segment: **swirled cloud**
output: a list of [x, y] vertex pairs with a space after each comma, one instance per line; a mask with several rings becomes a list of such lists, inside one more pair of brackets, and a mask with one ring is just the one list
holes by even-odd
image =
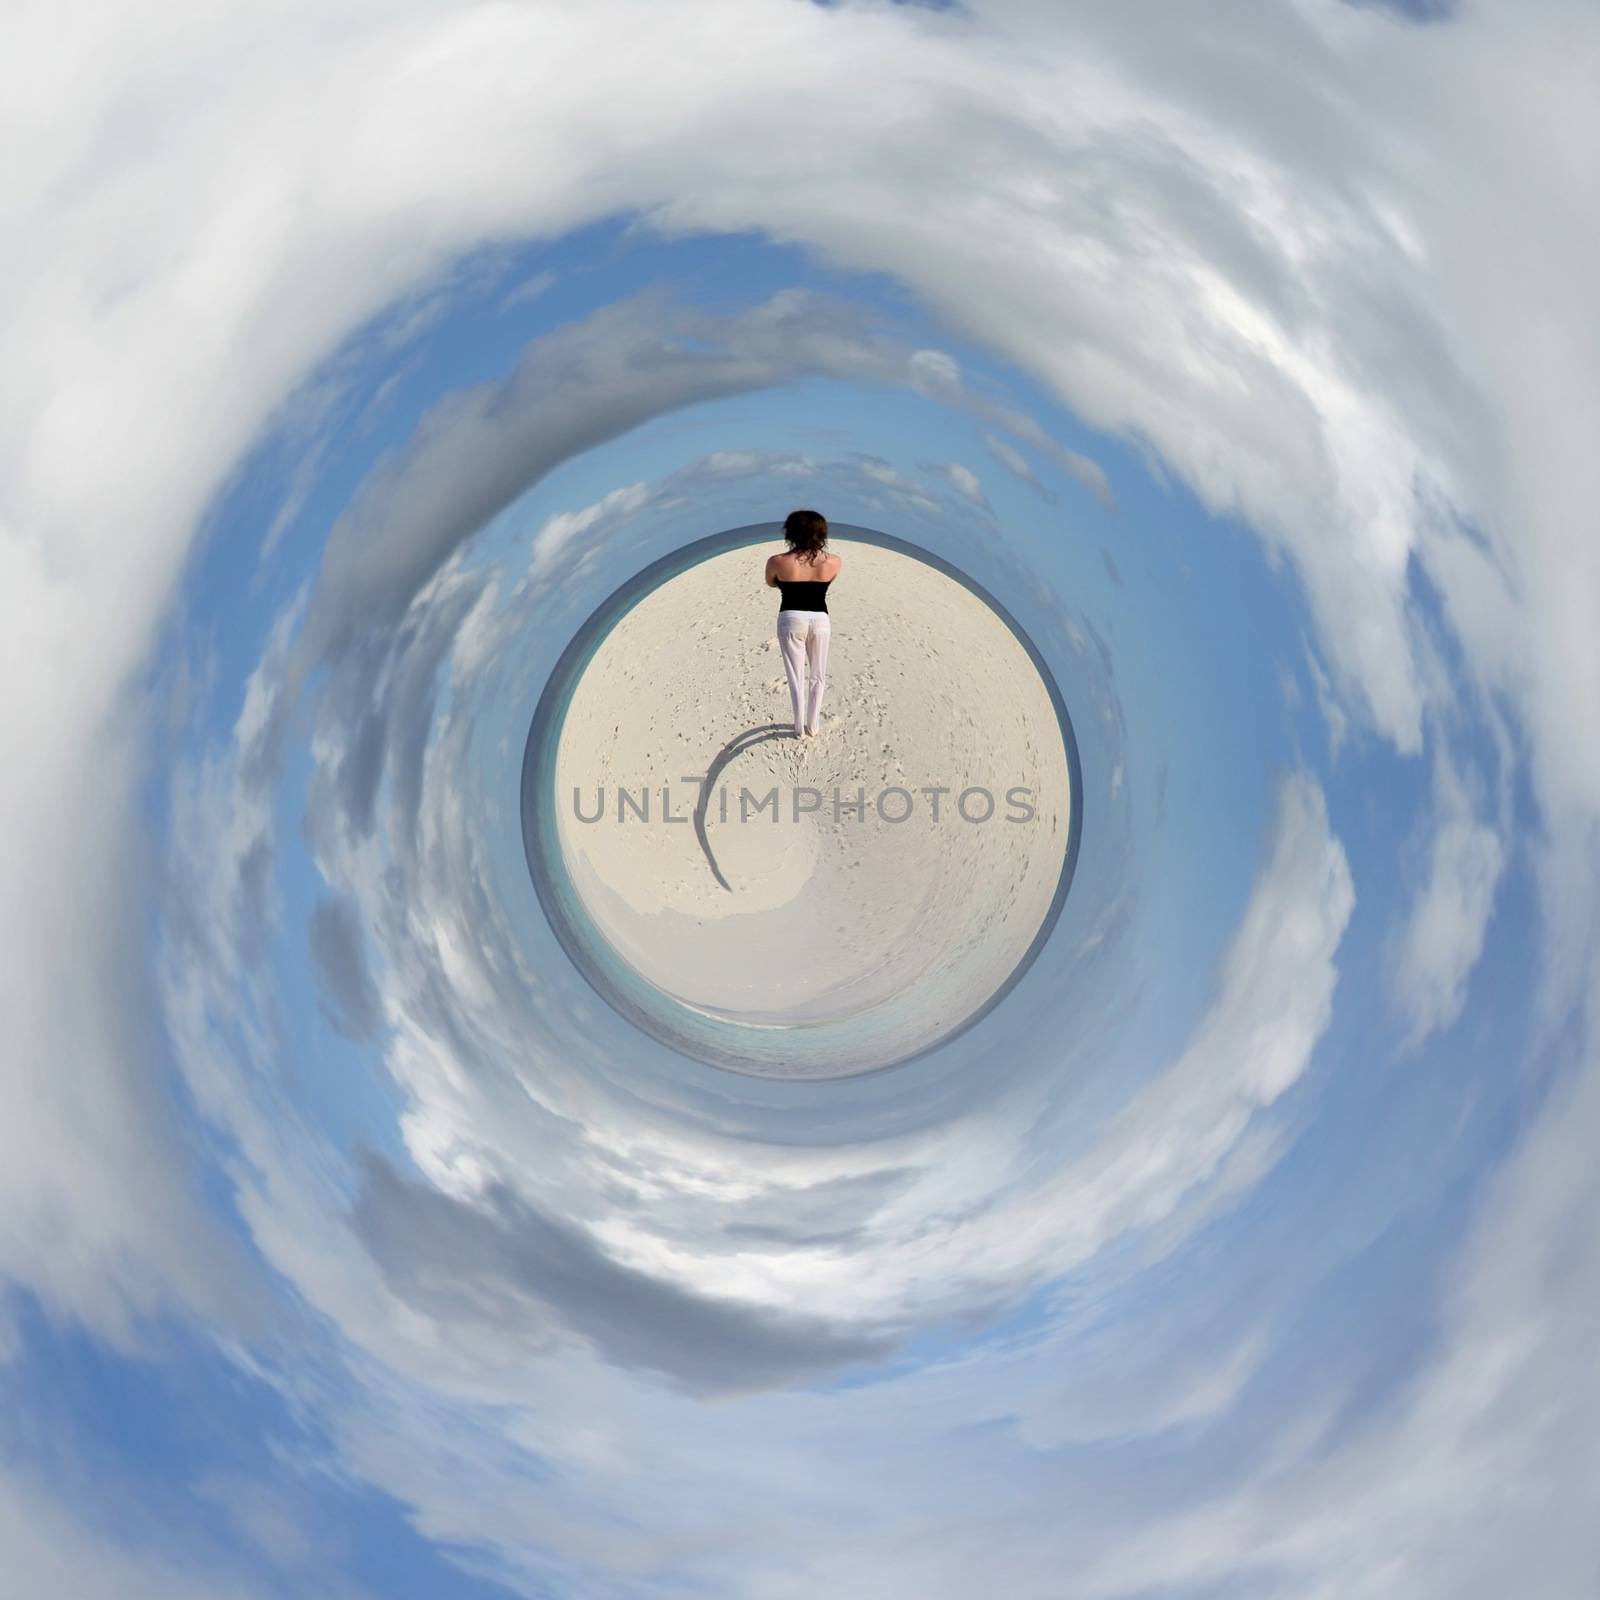
[[[5, 1070], [0, 1077], [0, 1547], [17, 1596], [1105, 1597], [1588, 1597], [1596, 1569], [1600, 991], [1600, 459], [1598, 19], [1587, 0], [1149, 5], [834, 0], [164, 7], [160, 19], [88, 1], [67, 14], [20, 6], [6, 31], [0, 569]], [[1059, 913], [992, 1009], [891, 1068], [821, 1083], [729, 1073], [635, 1025], [572, 962], [528, 876], [519, 785], [539, 696], [587, 619], [636, 574], [709, 536], [775, 528], [798, 505], [917, 547], [1000, 604], [1071, 711], [1081, 839]], [[963, 667], [931, 650], [925, 682], [882, 691], [888, 723]], [[741, 692], [779, 724], [789, 704], [776, 666]]]

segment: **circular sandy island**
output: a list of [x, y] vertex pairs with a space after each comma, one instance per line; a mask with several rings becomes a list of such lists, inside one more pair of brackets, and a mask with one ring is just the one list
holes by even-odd
[[858, 540], [834, 539], [844, 570], [829, 592], [832, 638], [820, 735], [796, 740], [775, 625], [779, 593], [762, 585], [763, 544], [714, 555], [647, 592], [608, 631], [577, 680], [556, 737], [551, 805], [568, 909], [604, 968], [596, 985], [655, 1036], [700, 1059], [769, 1077], [833, 1079], [904, 1061], [952, 1035], [993, 1002], [1029, 956], [1064, 879], [1071, 804], [1068, 751], [1057, 702], [1013, 627], [967, 585], [915, 556]]

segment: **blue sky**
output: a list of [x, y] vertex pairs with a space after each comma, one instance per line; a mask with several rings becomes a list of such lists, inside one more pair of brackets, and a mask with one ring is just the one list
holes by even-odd
[[[107, 11], [99, 52], [29, 22], [17, 58], [71, 91], [26, 101], [28, 171], [4, 180], [16, 229], [0, 536], [14, 766], [0, 907], [13, 1064], [0, 1098], [0, 1536], [19, 1595], [729, 1597], [1144, 1597], [1588, 1595], [1597, 1434], [1594, 1119], [1600, 1092], [1600, 690], [1594, 641], [1595, 218], [1585, 183], [1600, 29], [1579, 0], [1476, 6], [1228, 3], [1200, 15], [992, 0], [948, 6], [703, 0], [660, 11], [600, 0], [591, 7], [263, 13], [255, 42], [181, 5], [159, 41]], [[799, 506], [924, 545], [1000, 598], [1046, 658], [1072, 716], [1084, 766], [1082, 855], [1062, 919], [1025, 980], [970, 1032], [895, 1070], [819, 1086], [741, 1078], [677, 1055], [609, 1011], [562, 955], [526, 876], [516, 792], [532, 708], [572, 630], [631, 573], [692, 540]]]

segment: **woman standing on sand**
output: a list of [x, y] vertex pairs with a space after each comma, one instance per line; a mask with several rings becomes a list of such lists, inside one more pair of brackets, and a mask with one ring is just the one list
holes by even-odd
[[786, 550], [766, 558], [765, 584], [779, 588], [782, 596], [777, 621], [777, 634], [791, 693], [796, 737], [819, 732], [820, 707], [825, 687], [831, 625], [826, 603], [826, 590], [842, 567], [842, 558], [826, 549], [828, 531], [826, 519], [814, 510], [802, 509], [793, 511], [785, 521]]

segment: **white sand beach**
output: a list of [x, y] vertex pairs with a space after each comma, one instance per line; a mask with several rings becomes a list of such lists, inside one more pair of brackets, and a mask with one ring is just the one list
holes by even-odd
[[[985, 1003], [1016, 967], [1047, 914], [1062, 869], [1071, 803], [1066, 753], [1047, 689], [1008, 626], [964, 586], [915, 558], [865, 543], [838, 541], [844, 571], [829, 593], [832, 638], [820, 734], [796, 740], [775, 626], [780, 596], [761, 582], [766, 546], [722, 554], [667, 582], [636, 605], [603, 642], [576, 689], [557, 748], [559, 830], [568, 870], [593, 924], [637, 972], [668, 997], [739, 1027], [794, 1029], [782, 1075], [826, 1078], [868, 1069], [932, 1044]], [[829, 1024], [882, 1012], [866, 1053], [831, 1041]], [[987, 791], [995, 807], [987, 820], [966, 820], [956, 808], [963, 791]], [[985, 798], [969, 792], [967, 817], [982, 817]]]

